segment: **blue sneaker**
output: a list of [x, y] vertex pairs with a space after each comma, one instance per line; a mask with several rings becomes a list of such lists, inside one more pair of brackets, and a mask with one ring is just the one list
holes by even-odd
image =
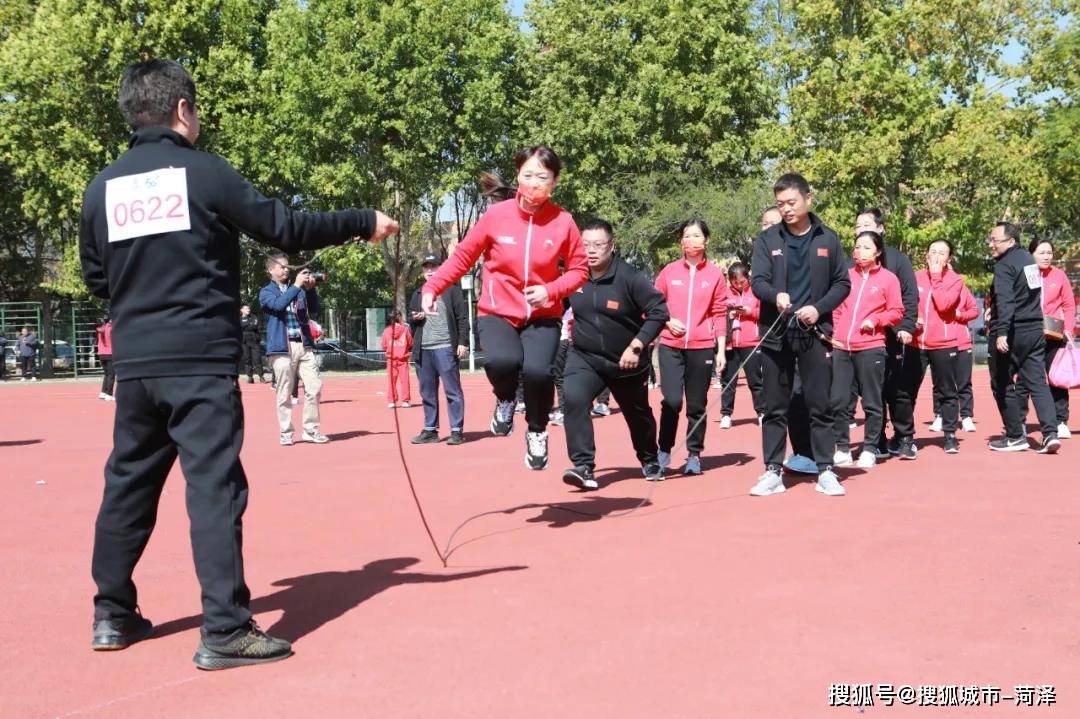
[[700, 475], [702, 472], [700, 461], [700, 457], [696, 454], [690, 454], [687, 459], [683, 472], [684, 475]]
[[666, 469], [670, 466], [671, 456], [669, 452], [659, 451], [657, 457], [657, 461], [661, 468]]

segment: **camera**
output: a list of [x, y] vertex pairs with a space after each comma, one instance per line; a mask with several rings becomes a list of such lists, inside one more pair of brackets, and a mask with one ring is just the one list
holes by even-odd
[[316, 284], [320, 284], [326, 281], [327, 277], [327, 272], [311, 272], [310, 274], [313, 280]]

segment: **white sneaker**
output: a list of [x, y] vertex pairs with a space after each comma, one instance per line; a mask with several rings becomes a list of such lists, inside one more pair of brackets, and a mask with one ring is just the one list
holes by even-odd
[[411, 403], [406, 401], [406, 402], [401, 403], [401, 407], [404, 408], [409, 408], [411, 407]]
[[851, 466], [853, 462], [851, 451], [843, 451], [837, 450], [834, 454], [834, 466]]
[[972, 418], [970, 417], [966, 417], [962, 419], [961, 427], [963, 431], [972, 433], [977, 431], [977, 428]]
[[1059, 439], [1064, 439], [1071, 438], [1071, 431], [1066, 423], [1060, 423], [1057, 428], [1057, 435]]
[[320, 444], [329, 442], [330, 438], [318, 430], [311, 432], [305, 430], [302, 434], [301, 441]]
[[291, 404], [292, 406], [296, 406], [297, 405], [299, 401], [298, 398], [294, 398], [296, 397], [292, 398], [291, 399]]
[[30, 381], [32, 382], [36, 382], [38, 381], [38, 377], [34, 376], [36, 377], [32, 377]]
[[853, 430], [857, 428], [857, 423], [853, 421], [849, 423], [849, 430]]
[[873, 451], [864, 451], [860, 453], [856, 466], [862, 469], [868, 469], [876, 466], [876, 457]]
[[534, 432], [528, 431], [526, 435], [527, 450], [525, 460], [526, 467], [533, 470], [542, 470], [546, 468], [548, 464], [548, 432]]
[[20, 382], [24, 382], [27, 381], [25, 377], [21, 377], [23, 378], [20, 378]]
[[767, 468], [765, 473], [759, 477], [757, 482], [750, 491], [750, 496], [767, 496], [773, 494], [783, 493], [786, 489], [783, 483], [782, 477], [779, 469], [773, 466]]
[[797, 454], [790, 456], [785, 462], [783, 466], [790, 471], [803, 474], [818, 474], [818, 469], [817, 464], [813, 459]]
[[[387, 404], [388, 408], [395, 408], [395, 403], [392, 402]], [[295, 400], [294, 401], [295, 403]]]
[[116, 401], [114, 396], [110, 395], [106, 395], [105, 400], [107, 401], [114, 402]]
[[99, 392], [98, 397], [98, 398], [103, 400], [107, 399], [108, 395], [107, 395], [103, 392]]
[[759, 427], [763, 426], [764, 415], [758, 415], [757, 420]]
[[934, 421], [929, 425], [929, 430], [933, 432], [942, 432], [942, 420], [941, 416], [935, 416]]
[[731, 429], [731, 420], [730, 416], [722, 416], [720, 423], [720, 429]]
[[817, 492], [830, 496], [843, 496], [847, 493], [839, 482], [837, 477], [831, 469], [827, 469], [819, 474], [817, 483], [815, 488]]

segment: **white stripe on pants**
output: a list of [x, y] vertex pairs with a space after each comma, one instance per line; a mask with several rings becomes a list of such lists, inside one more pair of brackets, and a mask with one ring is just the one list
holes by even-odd
[[293, 430], [291, 397], [294, 378], [298, 372], [303, 385], [304, 402], [302, 419], [304, 432], [313, 433], [318, 431], [320, 423], [319, 401], [322, 386], [317, 359], [313, 351], [299, 342], [289, 341], [289, 354], [276, 354], [271, 356], [273, 373], [275, 378], [277, 411], [280, 433], [292, 435]]

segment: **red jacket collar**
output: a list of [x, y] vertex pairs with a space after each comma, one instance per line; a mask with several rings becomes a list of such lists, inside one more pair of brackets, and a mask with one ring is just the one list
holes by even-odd
[[[700, 270], [704, 268], [708, 263], [708, 257], [705, 255], [703, 255], [701, 262], [696, 265], [694, 269]], [[684, 256], [681, 260], [683, 264], [688, 269], [690, 268], [690, 264]]]

